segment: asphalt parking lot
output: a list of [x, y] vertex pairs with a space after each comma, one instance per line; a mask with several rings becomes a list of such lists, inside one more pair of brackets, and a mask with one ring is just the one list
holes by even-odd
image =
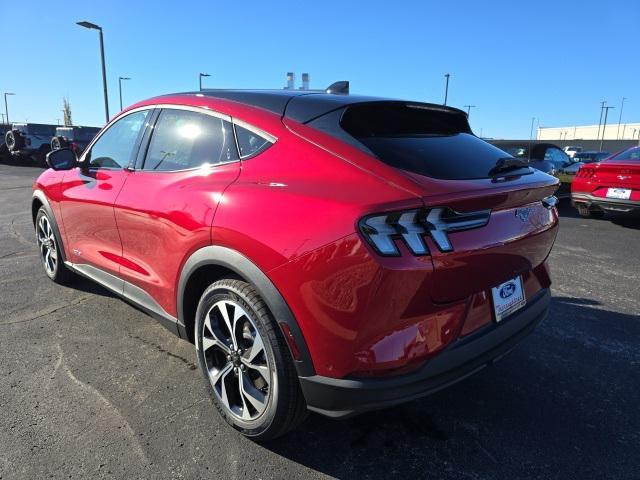
[[0, 164], [0, 478], [248, 478], [442, 478], [451, 479], [554, 478], [565, 479], [640, 478], [640, 220], [621, 217], [598, 220], [579, 219], [568, 204], [561, 205], [561, 230], [551, 257], [554, 298], [550, 315], [537, 331], [499, 363], [445, 391], [406, 405], [344, 421], [333, 421], [312, 415], [298, 432], [264, 446], [245, 439], [224, 424], [210, 404], [192, 346], [171, 335], [155, 321], [89, 281], [79, 280], [70, 288], [54, 285], [41, 270], [29, 210], [32, 182], [41, 169]]

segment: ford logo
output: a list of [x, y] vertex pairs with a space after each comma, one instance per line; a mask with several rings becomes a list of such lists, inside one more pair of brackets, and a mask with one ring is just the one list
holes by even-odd
[[509, 282], [501, 287], [499, 294], [501, 298], [505, 299], [508, 298], [514, 294], [516, 289], [516, 285], [512, 282]]

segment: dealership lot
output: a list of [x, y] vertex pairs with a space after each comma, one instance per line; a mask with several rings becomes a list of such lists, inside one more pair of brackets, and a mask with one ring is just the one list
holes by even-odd
[[449, 389], [410, 404], [340, 422], [311, 415], [301, 430], [263, 447], [245, 439], [224, 424], [210, 404], [192, 346], [168, 333], [155, 321], [89, 281], [80, 280], [68, 289], [48, 281], [39, 264], [29, 209], [32, 182], [41, 169], [0, 165], [0, 339], [0, 479], [45, 477], [188, 478], [216, 477], [275, 478], [430, 476], [438, 478], [636, 478], [640, 437], [640, 390], [638, 386], [640, 363], [640, 220], [621, 217], [601, 220], [582, 220], [568, 204], [561, 205], [561, 228], [551, 259], [554, 298], [550, 315], [534, 334], [498, 364]]

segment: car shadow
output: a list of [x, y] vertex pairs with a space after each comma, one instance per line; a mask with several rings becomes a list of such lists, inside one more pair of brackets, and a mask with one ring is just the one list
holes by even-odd
[[640, 440], [638, 369], [640, 362], [636, 339], [640, 336], [640, 317], [606, 310], [596, 301], [583, 298], [562, 297], [553, 299], [549, 317], [503, 360], [456, 385], [433, 395], [404, 405], [340, 421], [312, 415], [298, 431], [264, 446], [270, 450], [307, 467], [338, 478], [424, 478], [594, 478], [604, 471], [611, 478], [626, 478], [632, 470]]
[[571, 205], [571, 200], [565, 199], [558, 204], [558, 212], [560, 217], [581, 219], [587, 221], [597, 222], [602, 221], [609, 221], [617, 225], [627, 228], [636, 229], [640, 229], [640, 216], [636, 214], [618, 213], [607, 212], [603, 218], [584, 218], [579, 215], [576, 208]]
[[113, 298], [119, 298], [118, 296], [105, 288], [99, 284], [93, 281], [79, 275], [76, 275], [72, 282], [68, 286], [72, 289], [87, 293]]

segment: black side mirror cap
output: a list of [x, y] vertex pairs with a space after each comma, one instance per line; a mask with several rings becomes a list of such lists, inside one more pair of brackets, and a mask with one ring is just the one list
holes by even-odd
[[75, 153], [71, 149], [67, 148], [52, 151], [47, 154], [45, 159], [47, 166], [57, 171], [60, 170], [69, 170], [73, 168], [77, 165], [77, 157]]

